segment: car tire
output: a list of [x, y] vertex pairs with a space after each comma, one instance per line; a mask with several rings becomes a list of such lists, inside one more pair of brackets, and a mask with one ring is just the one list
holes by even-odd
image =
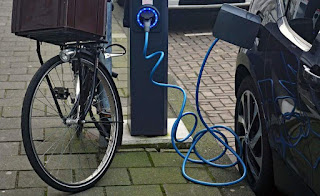
[[[237, 93], [237, 100], [235, 114], [235, 132], [240, 138], [243, 149], [242, 157], [247, 167], [247, 181], [254, 192], [258, 195], [270, 195], [273, 190], [274, 185], [273, 174], [273, 166], [271, 150], [268, 139], [265, 117], [264, 117], [261, 103], [262, 103], [257, 89], [253, 80], [249, 75], [241, 83]], [[243, 168], [239, 163], [239, 171], [243, 174]], [[240, 153], [239, 145], [236, 144], [237, 152]]]
[[126, 0], [118, 0], [117, 2], [119, 6], [123, 7], [125, 3]]

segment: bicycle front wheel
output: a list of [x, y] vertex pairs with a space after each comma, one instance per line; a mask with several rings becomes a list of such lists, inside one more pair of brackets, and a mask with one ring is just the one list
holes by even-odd
[[[93, 186], [104, 174], [110, 165], [114, 156], [116, 149], [120, 144], [122, 139], [123, 121], [120, 99], [115, 85], [109, 73], [100, 64], [97, 70], [97, 78], [93, 79], [94, 67], [93, 59], [84, 55], [80, 55], [80, 64], [77, 58], [72, 60], [68, 63], [63, 63], [58, 56], [53, 58], [47, 62], [40, 68], [31, 81], [26, 93], [23, 105], [22, 114], [22, 134], [25, 151], [32, 166], [41, 179], [54, 188], [66, 192], [79, 192], [87, 189]], [[80, 108], [87, 108], [87, 115], [79, 120], [84, 110]], [[91, 85], [96, 84], [94, 88]]]

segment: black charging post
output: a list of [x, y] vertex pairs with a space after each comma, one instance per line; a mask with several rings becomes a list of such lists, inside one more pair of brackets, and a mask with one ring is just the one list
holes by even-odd
[[128, 112], [128, 124], [131, 135], [136, 136], [140, 135], [147, 136], [162, 136], [167, 134], [167, 99], [168, 101], [167, 89], [153, 85], [150, 80], [150, 73], [158, 58], [147, 60], [144, 58], [143, 53], [145, 34], [144, 29], [138, 24], [137, 16], [142, 9], [149, 6], [155, 8], [159, 14], [157, 24], [150, 31], [148, 52], [152, 53], [159, 50], [164, 52], [165, 56], [157, 71], [156, 71], [154, 79], [160, 82], [167, 83], [168, 77], [168, 0], [129, 0], [129, 7], [130, 37], [129, 42], [129, 64], [128, 87], [129, 91]]

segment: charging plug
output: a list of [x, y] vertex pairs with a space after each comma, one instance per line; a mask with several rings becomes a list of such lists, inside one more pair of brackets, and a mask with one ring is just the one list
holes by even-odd
[[155, 14], [151, 11], [145, 11], [143, 12], [142, 12], [141, 16], [143, 20], [144, 28], [145, 32], [149, 32], [151, 27], [152, 20], [156, 19], [155, 18]]
[[156, 26], [159, 20], [159, 13], [157, 9], [152, 6], [142, 7], [137, 15], [137, 21], [140, 27], [141, 25], [142, 29], [143, 27], [145, 32], [150, 32], [150, 29]]

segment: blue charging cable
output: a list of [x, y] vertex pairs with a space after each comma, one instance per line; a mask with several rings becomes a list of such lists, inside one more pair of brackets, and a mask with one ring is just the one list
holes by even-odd
[[[196, 133], [193, 139], [192, 144], [186, 155], [183, 155], [177, 147], [175, 142], [184, 142], [191, 137], [194, 133], [197, 127], [198, 121], [197, 115], [191, 112], [183, 113], [186, 105], [187, 97], [185, 90], [180, 87], [175, 85], [160, 83], [153, 79], [154, 74], [157, 69], [162, 61], [165, 55], [163, 51], [160, 51], [147, 55], [147, 52], [149, 40], [149, 32], [145, 32], [145, 43], [143, 51], [143, 54], [146, 59], [150, 59], [158, 55], [160, 56], [157, 62], [151, 72], [150, 77], [151, 82], [156, 85], [163, 87], [171, 88], [176, 89], [181, 91], [183, 95], [183, 100], [180, 112], [172, 128], [171, 136], [172, 144], [175, 150], [184, 160], [182, 166], [182, 173], [185, 178], [190, 181], [199, 184], [209, 186], [225, 186], [232, 185], [238, 183], [244, 179], [247, 173], [246, 166], [241, 158], [242, 154], [242, 148], [239, 137], [236, 134], [232, 129], [224, 126], [218, 125], [213, 126], [209, 127], [203, 118], [199, 105], [199, 94], [200, 86], [202, 75], [204, 69], [208, 58], [212, 50], [216, 44], [219, 40], [218, 38], [214, 40], [205, 57], [202, 64], [199, 75], [197, 83], [196, 92], [196, 105], [197, 113], [202, 123], [206, 128]], [[212, 183], [198, 180], [191, 177], [187, 175], [186, 170], [186, 165], [188, 161], [194, 163], [203, 164], [207, 164], [214, 167], [221, 168], [228, 168], [234, 166], [240, 162], [243, 168], [243, 175], [238, 179], [234, 181], [222, 183]], [[197, 144], [203, 136], [208, 133], [209, 133], [222, 144], [225, 148], [221, 154], [211, 159], [206, 159], [200, 155], [196, 148]], [[183, 139], [177, 139], [176, 135], [177, 133], [178, 126], [182, 118], [189, 115], [194, 118], [195, 122], [193, 129], [190, 132], [188, 136]], [[228, 141], [226, 136], [221, 132], [217, 129], [223, 129], [228, 131], [233, 134], [239, 146], [240, 151], [239, 155], [235, 152], [233, 148], [228, 145]], [[226, 154], [227, 150], [231, 151], [237, 159], [237, 161], [231, 164], [226, 165], [214, 163], [216, 161]], [[190, 156], [193, 151], [200, 160], [191, 159]]]

